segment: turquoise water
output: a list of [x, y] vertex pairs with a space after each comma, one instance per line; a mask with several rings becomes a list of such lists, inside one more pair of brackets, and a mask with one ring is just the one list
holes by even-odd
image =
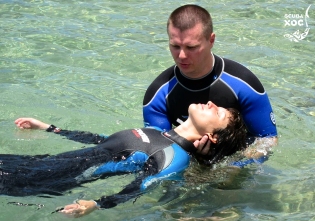
[[[82, 147], [82, 145], [39, 131], [19, 131], [12, 122], [20, 116], [35, 117], [67, 129], [78, 129], [107, 134], [127, 128], [142, 126], [142, 99], [147, 86], [161, 71], [173, 64], [169, 51], [165, 25], [169, 13], [184, 2], [155, 0], [151, 1], [102, 1], [94, 0], [86, 1], [0, 0], [0, 95], [0, 147], [1, 153], [35, 154], [46, 153], [53, 154]], [[315, 6], [312, 1], [254, 1], [226, 0], [221, 2], [200, 0], [192, 2], [207, 8], [212, 14], [216, 39], [214, 50], [216, 54], [236, 60], [246, 65], [260, 78], [269, 94], [276, 117], [279, 135], [279, 144], [270, 160], [260, 166], [250, 166], [239, 173], [223, 168], [210, 171], [193, 164], [186, 174], [186, 182], [164, 182], [139, 199], [122, 204], [113, 209], [97, 211], [80, 220], [250, 220], [315, 220], [315, 177], [314, 173], [315, 145], [315, 77], [314, 73], [315, 23]], [[115, 177], [89, 184], [58, 197], [0, 197], [0, 220], [69, 220], [60, 214], [50, 214], [58, 207], [83, 197], [88, 199], [115, 192], [132, 179], [132, 175]], [[299, 29], [302, 33], [306, 27], [285, 26], [285, 14], [304, 14], [310, 4], [308, 23], [310, 30], [306, 38], [298, 42], [290, 41], [283, 36]], [[7, 202], [20, 202], [30, 206], [15, 206]]]

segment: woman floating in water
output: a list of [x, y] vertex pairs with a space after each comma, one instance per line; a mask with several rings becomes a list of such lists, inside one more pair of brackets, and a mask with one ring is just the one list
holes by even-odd
[[55, 133], [80, 142], [97, 144], [96, 146], [54, 155], [39, 155], [33, 156], [0, 154], [0, 194], [15, 196], [35, 195], [41, 193], [60, 194], [64, 191], [99, 178], [120, 174], [138, 172], [136, 178], [121, 191], [110, 196], [103, 196], [95, 200], [80, 200], [73, 204], [66, 206], [58, 212], [74, 217], [79, 217], [87, 214], [98, 208], [111, 208], [138, 196], [152, 183], [166, 178], [171, 179], [172, 175], [180, 173], [188, 167], [191, 155], [195, 153], [196, 149], [192, 142], [207, 134], [212, 143], [209, 158], [212, 163], [218, 162], [222, 158], [246, 147], [245, 143], [246, 129], [239, 113], [234, 109], [225, 109], [217, 106], [211, 102], [205, 104], [191, 104], [188, 109], [189, 117], [183, 124], [168, 132], [164, 132], [157, 128], [146, 128], [125, 130], [115, 133], [107, 138], [87, 132], [63, 130], [32, 118], [19, 118], [14, 122], [20, 129], [40, 129]]

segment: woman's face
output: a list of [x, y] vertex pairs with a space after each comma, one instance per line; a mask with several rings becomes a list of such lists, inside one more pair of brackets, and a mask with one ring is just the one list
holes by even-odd
[[192, 104], [190, 105], [188, 110], [190, 119], [192, 121], [199, 133], [204, 134], [208, 133], [212, 133], [217, 129], [222, 129], [226, 128], [230, 120], [231, 113], [226, 109], [221, 107], [218, 107], [213, 103], [209, 101], [207, 104]]

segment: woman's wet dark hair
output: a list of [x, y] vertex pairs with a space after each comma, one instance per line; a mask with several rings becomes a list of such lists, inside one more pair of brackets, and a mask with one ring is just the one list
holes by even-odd
[[214, 131], [213, 135], [217, 136], [217, 143], [211, 143], [210, 148], [210, 152], [207, 157], [207, 164], [213, 164], [219, 161], [226, 156], [230, 156], [238, 151], [246, 149], [246, 138], [247, 130], [241, 115], [237, 109], [231, 108], [226, 108], [231, 114], [229, 122], [226, 128], [222, 129], [218, 129]]

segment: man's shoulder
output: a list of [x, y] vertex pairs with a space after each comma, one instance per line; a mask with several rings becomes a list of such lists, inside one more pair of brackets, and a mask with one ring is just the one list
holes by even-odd
[[155, 83], [163, 82], [164, 83], [168, 81], [174, 77], [175, 75], [174, 68], [175, 70], [175, 65], [174, 65], [170, 67], [165, 70], [155, 78], [155, 79], [152, 83], [152, 84]]
[[155, 78], [151, 84], [149, 86], [146, 91], [143, 102], [144, 105], [151, 101], [151, 100], [155, 95], [166, 83], [171, 81], [171, 79], [173, 79], [175, 75], [174, 72], [175, 65], [172, 66], [168, 68]]
[[226, 58], [222, 58], [224, 61], [224, 71], [228, 73], [237, 77], [242, 77], [247, 75], [251, 76], [255, 76], [255, 74], [242, 64], [236, 61]]
[[258, 78], [253, 72], [243, 65], [233, 60], [225, 58], [223, 58], [224, 62], [224, 72], [237, 78], [244, 82], [245, 82], [252, 87], [257, 91], [263, 93], [264, 91], [263, 85], [262, 84]]
[[155, 91], [163, 85], [168, 82], [175, 76], [174, 72], [175, 64], [164, 71], [154, 79], [152, 83], [149, 86], [147, 90], [151, 90]]

